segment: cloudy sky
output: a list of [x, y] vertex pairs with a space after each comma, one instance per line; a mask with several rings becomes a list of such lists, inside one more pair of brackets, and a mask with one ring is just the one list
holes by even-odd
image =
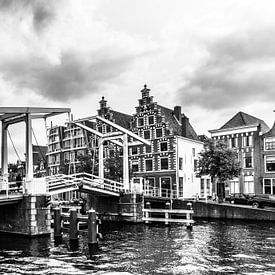
[[[207, 130], [219, 128], [238, 111], [243, 111], [263, 119], [271, 126], [275, 117], [274, 91], [275, 87], [275, 1], [231, 0], [74, 0], [0, 0], [0, 106], [24, 106], [71, 107], [75, 118], [94, 115], [99, 106], [98, 102], [104, 95], [112, 109], [130, 114], [134, 113], [142, 87], [146, 83], [151, 90], [151, 94], [158, 103], [170, 108], [180, 104], [184, 113], [188, 116], [198, 134], [208, 134]], [[10, 131], [20, 152], [23, 146], [18, 137], [18, 128], [12, 127]], [[39, 143], [43, 143], [42, 132], [37, 125]]]

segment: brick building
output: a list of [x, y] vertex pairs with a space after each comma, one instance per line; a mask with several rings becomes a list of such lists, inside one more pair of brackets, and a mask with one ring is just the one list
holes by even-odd
[[264, 134], [263, 133], [262, 140], [262, 144], [261, 149], [262, 147], [261, 161], [261, 165], [262, 187], [262, 193], [275, 195], [275, 122], [272, 128], [272, 129]]
[[215, 130], [210, 130], [211, 136], [214, 139], [222, 139], [227, 143], [229, 147], [237, 151], [239, 160], [240, 161], [241, 171], [240, 176], [230, 181], [227, 187], [229, 193], [263, 193], [262, 180], [262, 157], [261, 159], [262, 151], [262, 145], [263, 135], [269, 131], [269, 128], [266, 123], [262, 120], [242, 112], [239, 112], [234, 116], [220, 128]]
[[198, 160], [198, 154], [203, 148], [203, 143], [199, 139], [188, 119], [181, 111], [181, 106], [175, 106], [173, 110], [158, 104], [150, 94], [150, 90], [145, 85], [143, 90], [141, 90], [142, 97], [138, 100], [139, 104], [136, 108], [136, 112], [133, 116], [130, 130], [143, 138], [151, 141], [151, 146], [136, 146], [132, 147], [129, 153], [133, 176], [133, 181], [143, 181], [143, 189], [153, 193], [158, 196], [167, 197], [190, 197], [196, 194], [206, 195], [210, 193], [210, 187], [206, 190], [201, 191], [200, 178], [196, 177], [196, 167]]

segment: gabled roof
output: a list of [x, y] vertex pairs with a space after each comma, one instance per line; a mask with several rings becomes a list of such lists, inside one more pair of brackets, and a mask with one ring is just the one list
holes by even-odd
[[[181, 121], [178, 121], [175, 116], [173, 110], [160, 105], [156, 105], [160, 108], [162, 114], [165, 118], [165, 121], [168, 122], [169, 127], [173, 129], [173, 134], [176, 135], [183, 136], [190, 139], [199, 140], [199, 139], [195, 131], [190, 123], [188, 118], [183, 114], [181, 114]], [[182, 125], [184, 118], [186, 122], [185, 129], [183, 129], [184, 126]]]
[[275, 137], [275, 121], [271, 129], [262, 136], [266, 137]]
[[127, 114], [112, 110], [109, 111], [113, 114], [112, 118], [115, 123], [122, 127], [126, 129], [130, 129], [130, 123], [132, 119], [132, 116]]
[[258, 124], [256, 125], [260, 125], [261, 129], [259, 130], [265, 133], [269, 130], [269, 128], [266, 123], [262, 120], [253, 116], [250, 115], [243, 112], [239, 112], [234, 116], [219, 129], [220, 130], [228, 129], [238, 127], [253, 125]]

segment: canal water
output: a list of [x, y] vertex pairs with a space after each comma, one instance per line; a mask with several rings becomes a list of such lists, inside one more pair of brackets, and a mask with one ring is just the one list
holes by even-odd
[[192, 232], [187, 231], [184, 226], [173, 225], [169, 228], [162, 226], [128, 225], [112, 226], [102, 229], [103, 237], [97, 250], [93, 251], [87, 247], [87, 237], [81, 235], [78, 245], [70, 243], [66, 234], [60, 244], [55, 244], [52, 237], [29, 239], [4, 235], [0, 235], [0, 274], [56, 274], [60, 275], [97, 274], [227, 274], [275, 274], [275, 223], [252, 222], [248, 223], [227, 221], [197, 221]]

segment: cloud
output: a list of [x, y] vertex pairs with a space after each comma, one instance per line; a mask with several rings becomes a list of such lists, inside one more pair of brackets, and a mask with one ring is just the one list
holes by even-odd
[[55, 17], [55, 10], [54, 5], [56, 5], [55, 1], [51, 0], [19, 0], [21, 1], [15, 0], [0, 0], [0, 12], [5, 13], [16, 15], [21, 19], [25, 16], [30, 16], [32, 19], [32, 24], [34, 29], [39, 32], [47, 26]]
[[81, 54], [77, 52], [69, 52], [63, 53], [58, 64], [50, 64], [47, 61], [37, 57], [32, 59], [27, 58], [25, 59], [7, 60], [0, 65], [0, 71], [4, 80], [12, 83], [16, 86], [18, 90], [24, 88], [32, 90], [45, 98], [62, 102], [66, 102], [72, 99], [78, 99], [90, 93], [96, 93], [105, 85], [115, 79], [125, 72], [130, 69], [130, 66], [138, 56], [127, 54], [123, 55], [113, 54], [114, 49], [106, 50], [85, 54]]
[[263, 102], [268, 102], [273, 97], [275, 84], [275, 50], [274, 46], [275, 40], [275, 28], [269, 28], [260, 30], [249, 30], [245, 32], [238, 33], [234, 33], [207, 44], [207, 50], [208, 56], [200, 66], [187, 76], [184, 77], [185, 84], [178, 90], [178, 97], [186, 104], [193, 106], [198, 106], [208, 109], [216, 109], [229, 108], [233, 106], [239, 107], [256, 101]]

